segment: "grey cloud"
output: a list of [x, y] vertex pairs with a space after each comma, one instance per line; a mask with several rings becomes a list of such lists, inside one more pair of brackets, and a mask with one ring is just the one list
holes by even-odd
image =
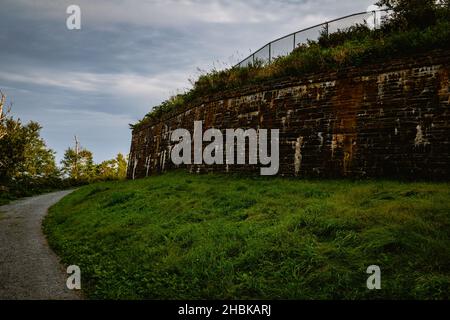
[[0, 88], [4, 88], [15, 103], [14, 112], [24, 120], [37, 120], [44, 126], [43, 133], [49, 145], [57, 151], [59, 159], [75, 133], [80, 135], [85, 145], [93, 150], [97, 161], [110, 158], [119, 151], [124, 152], [128, 150], [130, 135], [128, 124], [142, 117], [150, 108], [180, 89], [189, 87], [188, 79], [196, 75], [196, 68], [207, 69], [213, 66], [231, 65], [272, 39], [302, 28], [333, 18], [358, 11], [363, 11], [374, 1], [290, 0], [205, 1], [195, 0], [157, 0], [153, 1], [123, 0], [78, 0], [82, 13], [82, 31], [68, 31], [65, 26], [66, 8], [73, 0], [2, 0], [0, 15], [0, 41], [4, 44], [0, 50]]

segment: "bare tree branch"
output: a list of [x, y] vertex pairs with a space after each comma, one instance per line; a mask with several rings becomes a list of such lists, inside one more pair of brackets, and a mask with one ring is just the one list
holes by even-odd
[[0, 89], [0, 120], [1, 122], [4, 118], [3, 112], [4, 102], [5, 104], [6, 97]]
[[1, 139], [7, 134], [5, 124], [4, 126], [4, 121], [7, 117], [11, 110], [11, 103], [7, 108], [5, 112], [6, 95], [0, 90], [0, 139]]

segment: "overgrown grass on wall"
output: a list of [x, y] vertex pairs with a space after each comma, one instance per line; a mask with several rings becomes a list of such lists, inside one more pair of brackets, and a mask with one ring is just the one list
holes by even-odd
[[[353, 181], [341, 180], [317, 181], [224, 175], [193, 175], [176, 171], [163, 175], [135, 181], [100, 183], [83, 187], [52, 207], [44, 225], [50, 244], [62, 258], [63, 263], [81, 266], [84, 290], [90, 298], [135, 299], [351, 299], [450, 299], [450, 185], [446, 183], [407, 183], [387, 181]], [[377, 264], [381, 269], [382, 289], [370, 291], [366, 287], [366, 268]]]
[[190, 103], [194, 103], [198, 98], [245, 85], [258, 83], [288, 76], [299, 77], [315, 72], [336, 71], [345, 67], [354, 66], [425, 52], [437, 49], [450, 49], [450, 9], [443, 9], [440, 13], [437, 23], [421, 29], [398, 29], [389, 24], [380, 29], [372, 30], [365, 26], [359, 25], [328, 35], [323, 34], [317, 41], [312, 41], [295, 49], [290, 55], [278, 58], [268, 65], [258, 62], [254, 65], [243, 68], [232, 68], [220, 71], [214, 70], [201, 76], [193, 84], [193, 88], [185, 93], [174, 96], [155, 107], [140, 121], [131, 127], [138, 128], [149, 121], [161, 118], [164, 114], [178, 109]]

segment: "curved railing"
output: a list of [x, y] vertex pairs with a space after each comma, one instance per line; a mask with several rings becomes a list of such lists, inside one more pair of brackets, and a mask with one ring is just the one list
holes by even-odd
[[274, 59], [281, 56], [285, 56], [292, 52], [297, 47], [302, 44], [306, 44], [310, 40], [317, 40], [323, 32], [330, 34], [339, 30], [343, 30], [356, 24], [364, 24], [373, 29], [379, 28], [383, 20], [387, 18], [389, 14], [389, 9], [381, 9], [379, 10], [356, 13], [322, 23], [287, 35], [270, 42], [240, 62], [234, 67], [244, 67], [252, 65], [257, 61], [260, 61], [264, 63], [269, 63]]

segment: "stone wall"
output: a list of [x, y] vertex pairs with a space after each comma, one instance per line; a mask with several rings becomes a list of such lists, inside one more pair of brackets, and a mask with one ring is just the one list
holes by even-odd
[[[169, 156], [171, 148], [170, 135], [174, 129], [185, 128], [192, 132], [195, 120], [203, 120], [203, 130], [210, 128], [225, 129], [229, 128], [280, 129], [280, 175], [306, 177], [402, 177], [449, 180], [450, 176], [450, 115], [449, 72], [450, 51], [436, 51], [423, 55], [418, 55], [405, 59], [392, 60], [326, 74], [315, 74], [300, 78], [288, 78], [257, 85], [249, 86], [207, 97], [191, 106], [187, 106], [176, 114], [168, 114], [162, 121], [151, 123], [133, 131], [128, 172], [128, 178], [139, 178], [175, 168]], [[189, 165], [187, 169], [196, 172], [216, 171], [229, 172], [249, 172], [259, 174], [259, 166], [227, 165]]]

